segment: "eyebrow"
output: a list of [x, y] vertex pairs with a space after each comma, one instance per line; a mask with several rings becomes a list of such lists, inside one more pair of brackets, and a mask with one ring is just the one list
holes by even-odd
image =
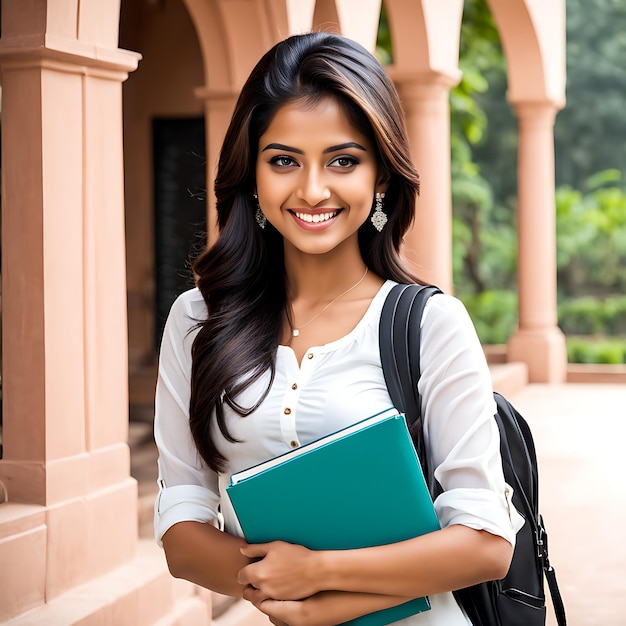
[[[355, 142], [347, 142], [342, 144], [331, 146], [323, 150], [324, 154], [338, 151], [350, 148], [355, 148], [367, 152], [366, 148]], [[302, 150], [279, 143], [271, 143], [264, 147], [262, 151], [273, 149], [300, 154], [305, 154]]]

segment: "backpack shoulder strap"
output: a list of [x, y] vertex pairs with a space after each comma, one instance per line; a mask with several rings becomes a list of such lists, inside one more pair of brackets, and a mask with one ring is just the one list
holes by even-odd
[[379, 340], [381, 361], [383, 372], [389, 393], [395, 408], [406, 415], [407, 420], [425, 476], [428, 476], [426, 456], [422, 431], [421, 406], [418, 388], [420, 373], [420, 331], [422, 315], [427, 302], [432, 295], [441, 292], [436, 286], [410, 285], [399, 284], [393, 287], [387, 297], [382, 310], [379, 328]]

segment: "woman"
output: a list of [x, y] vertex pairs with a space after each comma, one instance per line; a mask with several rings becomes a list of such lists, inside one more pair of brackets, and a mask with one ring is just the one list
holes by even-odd
[[159, 450], [159, 492], [155, 516], [156, 537], [163, 544], [171, 573], [220, 593], [247, 598], [277, 624], [329, 626], [428, 594], [433, 609], [398, 622], [404, 624], [469, 624], [450, 591], [506, 574], [520, 520], [512, 508], [503, 479], [490, 376], [473, 326], [459, 301], [447, 295], [433, 296], [423, 319], [420, 390], [424, 405], [424, 437], [429, 460], [444, 491], [434, 503], [443, 530], [396, 544], [365, 549], [317, 552], [280, 542], [247, 546], [224, 490], [232, 474], [390, 407], [378, 353], [378, 324], [384, 298], [395, 283], [415, 281], [399, 263], [398, 250], [413, 215], [419, 179], [410, 159], [402, 111], [394, 88], [379, 63], [359, 45], [334, 34], [314, 33], [288, 38], [264, 55], [244, 85], [223, 144], [215, 186], [220, 233], [217, 242], [193, 264], [198, 287], [182, 295], [173, 305], [163, 336], [156, 400], [155, 436]]

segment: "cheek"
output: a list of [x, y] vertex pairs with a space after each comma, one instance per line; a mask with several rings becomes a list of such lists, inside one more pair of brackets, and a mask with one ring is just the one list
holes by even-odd
[[354, 199], [359, 198], [360, 202], [367, 203], [373, 203], [376, 184], [376, 172], [372, 169], [368, 167], [367, 171], [361, 171], [359, 176], [349, 177], [348, 176], [343, 187], [345, 193], [351, 195]]
[[276, 181], [276, 177], [271, 175], [265, 168], [258, 168], [256, 174], [256, 179], [257, 191], [260, 197], [267, 199], [271, 196], [275, 195], [276, 191], [279, 186], [279, 181]]
[[292, 186], [285, 184], [284, 177], [277, 176], [272, 178], [265, 177], [264, 179], [260, 180], [257, 179], [257, 183], [259, 195], [263, 198], [264, 203], [275, 205], [280, 205], [285, 201], [292, 191]]
[[374, 201], [373, 182], [363, 180], [345, 187], [344, 188], [343, 193], [346, 200], [350, 200], [351, 203], [361, 206], [366, 206], [368, 207], [372, 205]]

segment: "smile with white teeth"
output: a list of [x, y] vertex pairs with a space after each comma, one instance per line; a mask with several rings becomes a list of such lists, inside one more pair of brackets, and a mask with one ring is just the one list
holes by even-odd
[[310, 223], [318, 223], [327, 221], [331, 219], [337, 215], [339, 211], [332, 211], [332, 212], [313, 214], [308, 213], [294, 212], [297, 218], [303, 221]]

